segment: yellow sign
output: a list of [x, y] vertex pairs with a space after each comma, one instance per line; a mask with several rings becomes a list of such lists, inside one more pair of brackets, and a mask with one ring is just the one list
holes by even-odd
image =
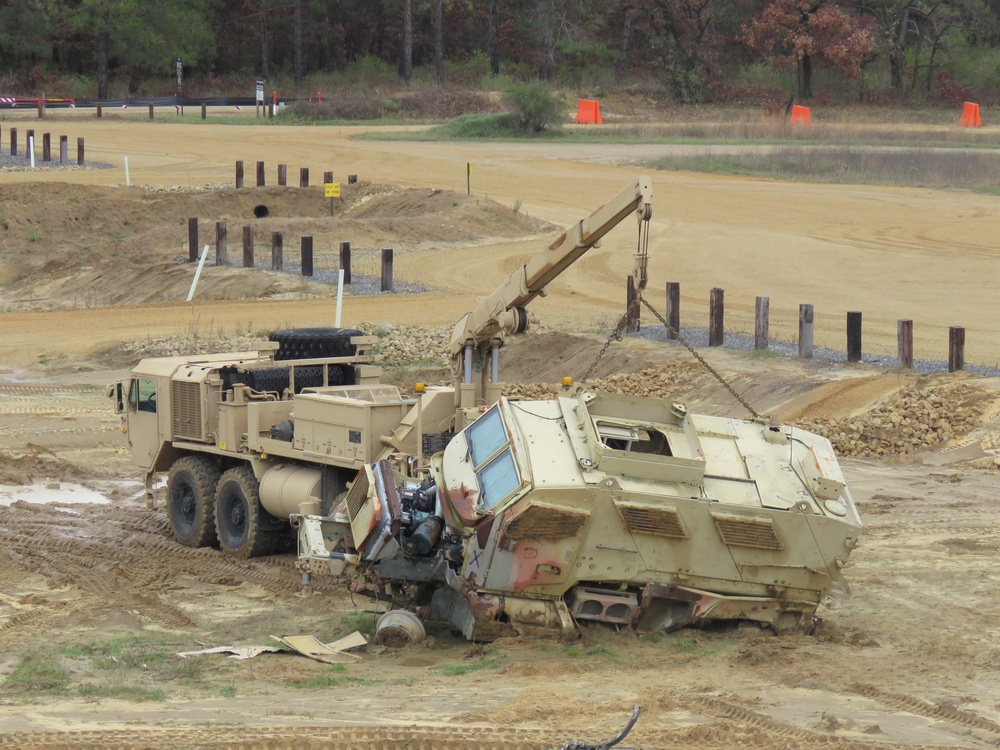
[[341, 197], [341, 183], [337, 182], [325, 183], [325, 198], [337, 198]]

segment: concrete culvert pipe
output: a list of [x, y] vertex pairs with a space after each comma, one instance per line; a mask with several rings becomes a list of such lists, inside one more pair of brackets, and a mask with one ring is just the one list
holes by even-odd
[[253, 212], [255, 218], [265, 218], [269, 217], [270, 213], [268, 206], [264, 204], [259, 204], [254, 207]]

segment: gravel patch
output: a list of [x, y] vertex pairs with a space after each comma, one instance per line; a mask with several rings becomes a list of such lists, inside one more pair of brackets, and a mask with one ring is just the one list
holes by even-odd
[[[58, 161], [58, 143], [54, 151], [55, 160], [48, 162], [41, 161], [40, 155], [36, 154], [35, 165], [35, 170], [53, 170], [80, 171], [86, 169], [110, 169], [114, 166], [105, 163], [85, 161], [83, 165], [78, 165], [75, 158], [63, 164]], [[28, 157], [23, 155], [11, 156], [9, 152], [5, 153], [0, 152], [0, 171], [7, 172], [32, 171]]]

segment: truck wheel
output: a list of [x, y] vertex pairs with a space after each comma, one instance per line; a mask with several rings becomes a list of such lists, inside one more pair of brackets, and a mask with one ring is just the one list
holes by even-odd
[[170, 469], [167, 487], [167, 512], [171, 528], [176, 540], [181, 544], [192, 547], [212, 546], [217, 543], [215, 524], [215, 507], [216, 489], [220, 476], [219, 467], [213, 459], [203, 456], [189, 456], [177, 460]]
[[224, 551], [236, 557], [248, 558], [272, 553], [280, 547], [287, 534], [280, 531], [269, 530], [265, 531], [260, 528], [262, 510], [259, 500], [258, 482], [249, 466], [241, 466], [227, 471], [219, 479], [215, 505], [215, 518], [219, 544]]
[[269, 333], [269, 341], [279, 342], [279, 349], [275, 355], [275, 360], [288, 360], [330, 357], [353, 356], [356, 352], [356, 347], [350, 343], [350, 337], [362, 334], [359, 330], [335, 328], [309, 328], [280, 330]]

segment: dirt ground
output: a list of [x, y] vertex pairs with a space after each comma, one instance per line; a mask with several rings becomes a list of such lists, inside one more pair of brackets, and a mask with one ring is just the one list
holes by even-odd
[[[54, 120], [52, 128], [87, 137], [90, 158], [112, 163], [129, 154], [133, 180], [157, 189], [116, 189], [124, 176], [117, 170], [0, 172], [0, 341], [0, 748], [560, 747], [572, 740], [607, 741], [640, 705], [644, 712], [625, 746], [653, 748], [994, 748], [1000, 739], [997, 467], [1000, 456], [1000, 381], [961, 374], [930, 377], [714, 350], [705, 355], [758, 410], [823, 427], [853, 456], [884, 445], [883, 457], [843, 459], [865, 526], [864, 543], [850, 558], [851, 599], [822, 613], [822, 625], [811, 635], [772, 637], [755, 630], [690, 630], [644, 639], [593, 627], [577, 645], [518, 638], [475, 647], [439, 629], [421, 646], [373, 654], [340, 670], [282, 653], [239, 662], [215, 655], [179, 661], [172, 652], [208, 646], [269, 643], [269, 636], [312, 632], [324, 640], [373, 624], [369, 606], [328, 580], [301, 597], [291, 554], [246, 562], [173, 544], [162, 511], [148, 511], [103, 388], [128, 367], [107, 357], [108, 347], [157, 337], [331, 324], [331, 286], [261, 269], [209, 268], [194, 303], [183, 303], [194, 269], [183, 263], [189, 215], [201, 218], [203, 238], [217, 220], [229, 221], [230, 259], [241, 259], [240, 226], [254, 225], [258, 263], [269, 266], [271, 231], [285, 232], [286, 260], [300, 235], [313, 234], [320, 254], [332, 256], [341, 239], [368, 253], [391, 244], [397, 251], [397, 278], [428, 291], [393, 295], [348, 294], [344, 320], [445, 327], [555, 235], [555, 229], [587, 215], [634, 176], [621, 146], [418, 144], [347, 140], [353, 129], [173, 125], [79, 119]], [[680, 280], [685, 324], [697, 325], [710, 287], [724, 287], [733, 326], [752, 314], [754, 295], [770, 295], [776, 335], [790, 339], [799, 301], [817, 305], [817, 342], [841, 346], [843, 312], [864, 310], [866, 347], [894, 349], [896, 318], [915, 319], [917, 356], [943, 358], [949, 325], [967, 324], [970, 362], [1000, 362], [996, 283], [997, 198], [956, 192], [806, 185], [669, 173], [656, 175], [650, 289]], [[547, 326], [505, 351], [505, 376], [533, 384], [583, 374], [620, 311], [635, 231], [626, 223], [555, 283], [534, 309]], [[677, 348], [628, 341], [612, 349], [597, 376], [659, 368], [638, 380], [711, 413], [745, 416], [730, 396]], [[174, 190], [173, 186], [224, 186], [236, 158], [361, 176], [333, 220], [318, 189]], [[891, 439], [903, 426], [874, 426], [888, 404], [900, 411], [937, 398], [949, 431], [904, 452]], [[862, 450], [856, 432], [842, 437], [845, 423], [871, 426]], [[465, 162], [473, 162], [473, 196], [465, 196]], [[272, 216], [250, 218], [262, 202]]]

